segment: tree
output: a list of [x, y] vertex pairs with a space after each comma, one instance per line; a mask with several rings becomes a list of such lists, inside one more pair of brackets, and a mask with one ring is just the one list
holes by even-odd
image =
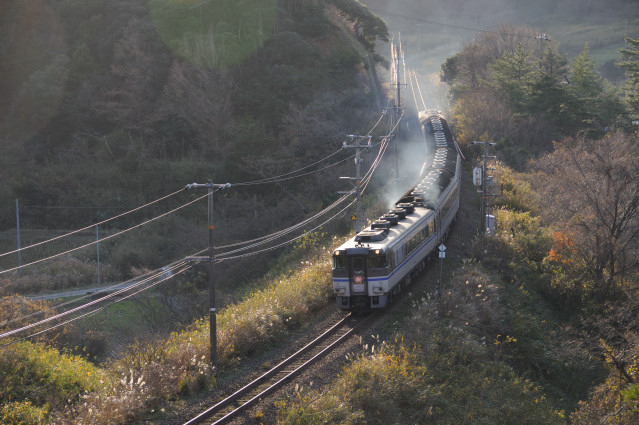
[[441, 69], [441, 81], [450, 85], [453, 98], [461, 96], [465, 90], [473, 90], [490, 82], [490, 74], [492, 70], [492, 65], [504, 56], [515, 54], [516, 50], [520, 49], [520, 53], [532, 51], [534, 38], [532, 30], [525, 27], [517, 27], [509, 25], [504, 25], [494, 31], [484, 33], [471, 43], [467, 44], [461, 52], [445, 61]]
[[155, 47], [151, 28], [145, 27], [143, 23], [136, 20], [132, 20], [114, 47], [114, 57], [111, 70], [115, 83], [105, 96], [99, 107], [112, 121], [126, 130], [139, 132], [143, 131], [148, 116], [151, 112], [157, 95], [160, 77], [160, 73], [166, 69], [166, 63], [162, 63], [163, 58]]
[[572, 106], [576, 126], [579, 131], [583, 131], [601, 136], [603, 131], [615, 125], [621, 117], [625, 116], [625, 108], [617, 93], [617, 89], [601, 77], [594, 69], [594, 63], [589, 53], [588, 45], [586, 44], [582, 53], [576, 56], [573, 62], [568, 93], [575, 97]]
[[575, 243], [572, 252], [583, 266], [592, 282], [595, 293], [605, 298], [612, 295], [626, 284], [626, 277], [639, 269], [639, 246], [636, 239], [639, 234], [639, 146], [633, 137], [618, 131], [608, 134], [601, 140], [590, 140], [582, 136], [556, 145], [556, 151], [542, 158], [536, 165], [538, 172], [533, 179], [545, 207], [544, 215], [549, 224], [571, 235]]
[[375, 48], [375, 42], [378, 38], [383, 41], [389, 41], [388, 29], [385, 23], [382, 19], [370, 12], [368, 8], [357, 1], [353, 0], [330, 0], [330, 3], [339, 9], [346, 20], [352, 24], [355, 34], [359, 40], [369, 52], [374, 52]]
[[625, 70], [627, 80], [625, 84], [626, 100], [630, 108], [633, 118], [639, 118], [639, 39], [633, 39], [625, 35], [625, 40], [628, 46], [619, 50], [622, 56], [622, 60], [616, 64]]
[[524, 101], [530, 91], [530, 87], [533, 77], [535, 69], [535, 65], [531, 50], [525, 49], [523, 45], [519, 44], [512, 53], [508, 52], [496, 60], [491, 67], [491, 73], [489, 77], [494, 86], [506, 94], [511, 106], [515, 111], [520, 112], [523, 110]]
[[[158, 108], [153, 115], [154, 121], [158, 123], [157, 127], [165, 141], [165, 150], [171, 157], [182, 156], [195, 149], [197, 153], [217, 154], [225, 148], [223, 134], [233, 123], [231, 103], [232, 89], [234, 83], [228, 72], [223, 69], [209, 68], [196, 64], [175, 60], [169, 73]], [[206, 149], [202, 149], [202, 145], [206, 145]]]
[[603, 88], [601, 81], [601, 78], [594, 69], [594, 64], [590, 56], [588, 44], [586, 43], [582, 52], [576, 56], [573, 62], [572, 73], [570, 80], [572, 91], [581, 99], [593, 98], [602, 92]]
[[532, 114], [539, 114], [560, 129], [564, 125], [570, 125], [570, 104], [568, 104], [569, 98], [566, 90], [562, 83], [568, 72], [568, 60], [566, 56], [559, 53], [557, 46], [551, 43], [545, 50], [540, 66], [540, 70], [533, 82], [531, 88], [531, 94], [528, 100], [528, 112]]

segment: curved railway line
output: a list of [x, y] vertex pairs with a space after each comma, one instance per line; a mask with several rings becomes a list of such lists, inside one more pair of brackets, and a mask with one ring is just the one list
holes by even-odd
[[222, 424], [232, 419], [256, 403], [269, 394], [280, 388], [294, 377], [325, 356], [356, 331], [376, 317], [379, 313], [373, 313], [366, 315], [358, 315], [348, 314], [313, 340], [262, 375], [189, 420], [182, 425], [211, 424]]

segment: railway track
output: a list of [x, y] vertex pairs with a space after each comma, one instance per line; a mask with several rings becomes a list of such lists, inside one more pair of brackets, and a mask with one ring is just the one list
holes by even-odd
[[183, 425], [210, 424], [221, 424], [231, 419], [251, 406], [270, 393], [281, 387], [297, 374], [306, 369], [316, 361], [327, 354], [356, 330], [373, 318], [377, 313], [372, 313], [365, 316], [347, 315], [319, 336], [299, 350], [259, 377], [183, 424]]

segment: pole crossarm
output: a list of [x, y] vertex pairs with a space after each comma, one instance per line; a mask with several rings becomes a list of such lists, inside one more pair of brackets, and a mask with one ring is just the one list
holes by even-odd
[[231, 183], [219, 184], [215, 184], [210, 182], [202, 184], [198, 183], [193, 183], [185, 185], [185, 189], [198, 188], [202, 187], [220, 189], [227, 189], [231, 187]]

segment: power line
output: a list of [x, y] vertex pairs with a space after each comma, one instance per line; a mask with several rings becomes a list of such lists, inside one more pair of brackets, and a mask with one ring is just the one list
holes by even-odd
[[[233, 186], [245, 186], [262, 184], [273, 183], [289, 180], [313, 174], [331, 168], [340, 164], [353, 157], [349, 156], [337, 162], [328, 165], [310, 172], [305, 173], [287, 177], [282, 177], [295, 172], [291, 172], [274, 178], [268, 178], [251, 182], [241, 183], [234, 184]], [[300, 170], [294, 171], [296, 172]]]
[[[268, 177], [258, 180], [238, 183], [234, 183], [233, 186], [244, 186], [262, 184], [270, 183], [288, 180], [312, 174], [329, 168], [337, 165], [353, 157], [355, 155], [351, 155], [337, 162], [311, 172], [305, 173], [290, 177], [286, 177], [307, 169], [324, 161], [339, 153], [344, 150], [343, 145], [340, 149], [325, 157], [313, 163], [296, 170], [282, 174], [278, 176]], [[374, 125], [366, 134], [368, 136], [376, 129], [386, 114], [386, 110], [384, 110]]]
[[[341, 152], [343, 150], [343, 146], [340, 149], [325, 157], [315, 162], [305, 166], [299, 169], [282, 174], [278, 176], [274, 176], [265, 178], [258, 180], [240, 183], [233, 184], [233, 186], [243, 186], [274, 182], [279, 181], [285, 180], [287, 179], [278, 180], [284, 177], [294, 174], [309, 168], [322, 162]], [[322, 169], [314, 171], [320, 171]], [[302, 175], [307, 175], [306, 173]]]
[[[216, 264], [226, 260], [242, 258], [255, 255], [272, 250], [288, 245], [303, 237], [307, 232], [306, 232], [290, 240], [280, 244], [260, 250], [236, 256], [220, 258], [216, 257]], [[348, 205], [327, 220], [309, 230], [311, 232], [321, 227], [334, 219], [355, 203], [355, 201], [351, 201]]]
[[[118, 290], [101, 298], [14, 330], [0, 334], [0, 338], [11, 336], [23, 331], [51, 322], [96, 305], [130, 290], [141, 286], [154, 279], [161, 274], [164, 274], [164, 278], [108, 305], [115, 303], [131, 297], [172, 277], [189, 269], [192, 265], [185, 265], [188, 259], [183, 259], [170, 266], [170, 275], [166, 276], [167, 271], [166, 267], [142, 280]], [[350, 192], [347, 196], [340, 198], [330, 206], [312, 217], [286, 229], [268, 236], [245, 242], [240, 244], [252, 243], [253, 244], [237, 250], [227, 252], [216, 256], [216, 262], [258, 254], [284, 246], [293, 242], [304, 236], [303, 234], [280, 244], [253, 252], [235, 256], [229, 256], [267, 243], [298, 229], [331, 210], [348, 198], [354, 192]], [[381, 147], [375, 160], [366, 174], [364, 188], [368, 184], [388, 145], [388, 138], [384, 138], [380, 143]], [[108, 239], [142, 226], [194, 203], [210, 195], [207, 194], [166, 213], [125, 230], [109, 236], [102, 240]], [[96, 313], [109, 306], [104, 306], [67, 321], [30, 335], [26, 338], [32, 337]], [[311, 230], [312, 231], [333, 220], [354, 204], [352, 200], [348, 205]], [[93, 242], [25, 265], [26, 266], [41, 262], [91, 245], [97, 242]], [[89, 226], [53, 239], [53, 240], [89, 229], [94, 226]], [[13, 322], [45, 312], [39, 312], [11, 321]], [[57, 309], [69, 303], [64, 303], [51, 308]], [[0, 272], [0, 274], [15, 270], [15, 268]], [[375, 126], [382, 122], [380, 118]], [[112, 220], [112, 219], [101, 222], [102, 223]], [[32, 246], [42, 245], [41, 243]], [[166, 196], [171, 196], [178, 192]]]
[[57, 240], [61, 239], [68, 236], [78, 233], [109, 222], [127, 215], [140, 210], [144, 208], [166, 199], [179, 193], [183, 191], [183, 189], [181, 189], [172, 193], [156, 200], [143, 205], [121, 214], [116, 216], [77, 230], [43, 241], [15, 250], [8, 252], [0, 254], [0, 258], [5, 256], [19, 252]]
[[[163, 268], [158, 270], [143, 280], [133, 285], [128, 286], [98, 299], [69, 310], [31, 324], [0, 334], [0, 339], [17, 334], [30, 329], [46, 324], [103, 302], [114, 297], [119, 296], [128, 291], [139, 287], [148, 282], [154, 282], [150, 285], [147, 285], [136, 291], [112, 301], [108, 304], [61, 323], [52, 326], [17, 340], [12, 341], [2, 346], [10, 345], [20, 340], [27, 339], [70, 323], [96, 313], [109, 307], [114, 304], [121, 302], [149, 289], [190, 269], [193, 265], [183, 259], [174, 264], [171, 268], [171, 273], [167, 275], [167, 270]], [[163, 279], [155, 280], [156, 277], [162, 275]]]
[[[220, 250], [229, 247], [245, 245], [250, 243], [251, 245], [241, 248], [216, 255], [215, 257], [218, 262], [230, 259], [242, 258], [275, 249], [289, 244], [302, 237], [303, 235], [299, 236], [281, 244], [242, 255], [230, 256], [229, 255], [236, 254], [263, 245], [295, 231], [330, 211], [335, 208], [355, 193], [355, 189], [352, 189], [328, 207], [311, 217], [293, 226], [275, 233], [248, 241], [219, 247]], [[376, 158], [362, 178], [362, 194], [368, 185], [374, 172], [381, 162], [381, 159], [388, 146], [389, 135], [380, 142], [381, 146]], [[318, 226], [314, 227], [312, 231], [332, 220], [356, 202], [353, 201], [335, 215]], [[403, 112], [395, 126], [398, 126], [404, 115]], [[193, 255], [199, 255], [207, 250], [203, 250]]]
[[[205, 198], [208, 195], [204, 195], [179, 207], [162, 214], [154, 218], [145, 221], [139, 224], [105, 237], [101, 241], [107, 240], [128, 232], [171, 214], [192, 204]], [[21, 268], [36, 264], [73, 252], [96, 244], [99, 241], [94, 241], [47, 257], [16, 267], [4, 270], [0, 270], [0, 275], [17, 270]]]

